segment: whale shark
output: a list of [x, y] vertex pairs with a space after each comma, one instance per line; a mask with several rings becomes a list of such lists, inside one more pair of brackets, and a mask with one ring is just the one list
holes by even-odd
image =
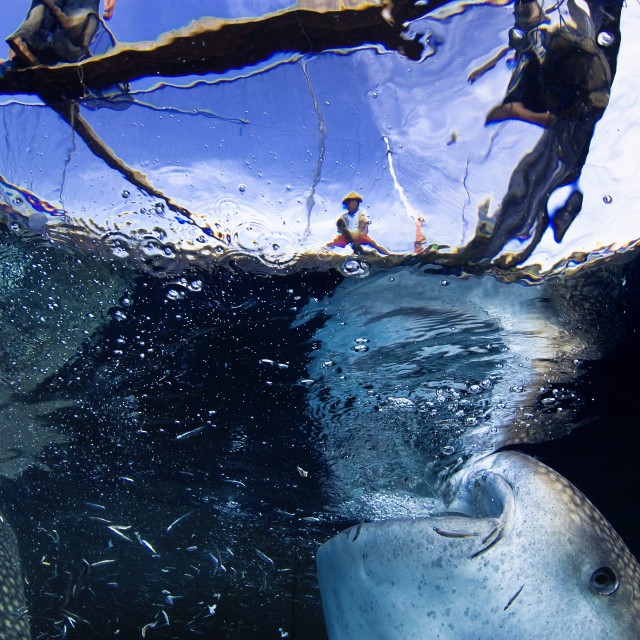
[[29, 622], [24, 590], [23, 575], [16, 536], [8, 522], [0, 514], [0, 636], [5, 640], [27, 640], [31, 638]]
[[505, 451], [474, 461], [455, 478], [456, 495], [445, 514], [428, 517], [388, 520], [357, 524], [334, 537], [320, 548], [317, 555], [318, 574], [329, 639], [334, 640], [398, 638], [412, 639], [435, 638], [443, 639], [584, 638], [631, 640], [640, 636], [640, 566], [605, 518], [578, 489], [543, 463], [518, 452]]
[[[285, 10], [248, 20], [202, 20], [151, 45], [135, 44], [75, 65], [24, 70], [5, 81], [2, 89], [48, 96], [43, 105], [11, 101], [3, 105], [5, 162], [0, 177], [0, 219], [10, 229], [2, 240], [0, 311], [3, 327], [0, 387], [4, 426], [0, 449], [20, 448], [23, 454], [2, 462], [0, 473], [13, 479], [38, 464], [41, 450], [64, 437], [40, 423], [41, 411], [75, 403], [83, 372], [94, 368], [96, 381], [119, 380], [132, 407], [146, 409], [162, 396], [167, 422], [155, 422], [143, 411], [128, 421], [121, 404], [108, 449], [93, 442], [103, 434], [90, 428], [68, 448], [60, 446], [58, 469], [74, 467], [89, 452], [95, 478], [77, 484], [67, 520], [55, 514], [20, 545], [32, 563], [42, 537], [49, 550], [39, 564], [68, 577], [62, 585], [33, 571], [30, 582], [51, 585], [56, 614], [34, 622], [34, 635], [65, 633], [86, 620], [59, 606], [72, 600], [96, 631], [124, 634], [135, 613], [118, 611], [100, 626], [97, 602], [129, 602], [119, 589], [115, 566], [127, 565], [130, 579], [145, 575], [138, 615], [150, 615], [136, 631], [180, 636], [209, 629], [236, 594], [258, 593], [275, 609], [291, 567], [263, 544], [278, 517], [318, 528], [357, 517], [362, 522], [324, 545], [317, 554], [320, 584], [330, 638], [423, 637], [464, 638], [637, 637], [638, 565], [620, 539], [585, 497], [543, 464], [517, 453], [492, 453], [504, 445], [560, 436], [571, 430], [572, 396], [563, 384], [578, 375], [580, 357], [598, 357], [594, 342], [552, 316], [560, 297], [575, 308], [576, 280], [556, 286], [520, 287], [513, 280], [537, 283], [548, 273], [564, 274], [638, 246], [629, 187], [637, 182], [614, 161], [602, 161], [603, 148], [623, 157], [635, 139], [629, 101], [638, 93], [631, 81], [623, 98], [617, 91], [635, 70], [621, 64], [611, 88], [619, 43], [620, 2], [590, 3], [596, 28], [573, 53], [592, 48], [589, 69], [598, 63], [607, 82], [595, 88], [607, 113], [592, 113], [577, 137], [562, 123], [543, 136], [534, 125], [513, 121], [485, 126], [484, 116], [505, 91], [508, 63], [468, 81], [468, 72], [506, 39], [512, 9], [499, 3], [354, 2], [322, 2], [326, 11]], [[190, 364], [177, 361], [185, 344], [201, 346], [220, 329], [222, 307], [235, 287], [220, 274], [244, 270], [273, 277], [338, 267], [346, 280], [298, 311], [299, 296], [291, 294], [282, 308], [258, 285], [252, 294], [263, 314], [246, 321], [244, 301], [228, 311], [252, 336], [282, 317], [299, 315], [284, 338], [307, 356], [307, 372], [298, 382], [277, 377], [296, 370], [272, 343], [252, 350], [248, 336], [228, 331], [243, 350], [219, 340], [223, 374], [251, 391], [232, 404], [210, 370], [192, 384], [208, 403], [197, 410], [178, 395]], [[268, 506], [296, 484], [258, 486], [247, 451], [257, 444], [245, 425], [273, 409], [246, 372], [256, 354], [272, 388], [296, 387], [284, 395], [291, 404], [305, 395], [318, 472], [286, 463], [296, 482], [310, 482], [323, 504], [311, 517]], [[365, 192], [374, 238], [393, 249], [392, 257], [326, 250], [335, 230], [335, 205], [352, 187]], [[2, 610], [20, 638], [29, 637], [15, 540], [6, 526], [0, 569], [9, 575]], [[61, 106], [52, 99], [128, 79], [134, 83], [126, 119], [76, 103]], [[134, 522], [150, 499], [163, 459], [170, 475], [182, 474], [190, 496], [165, 492], [180, 510], [159, 528], [151, 512], [143, 526]], [[200, 315], [180, 306], [171, 345], [156, 350], [157, 313], [200, 291], [219, 276], [208, 308]], [[123, 297], [140, 272], [166, 279], [168, 295], [153, 308]], [[92, 418], [94, 396], [121, 393], [116, 383], [90, 388], [66, 426]], [[210, 77], [151, 86], [137, 73], [155, 60], [167, 61], [148, 75], [199, 73]], [[269, 33], [275, 24], [295, 38], [267, 46], [263, 60], [254, 56], [255, 33]], [[585, 32], [565, 10], [570, 1], [550, 11], [551, 29]], [[209, 510], [220, 516], [199, 541], [185, 528]], [[179, 446], [209, 442], [206, 471]], [[19, 534], [28, 530], [23, 503], [16, 501], [10, 516]], [[70, 551], [76, 519], [96, 526]], [[570, 312], [589, 329], [603, 320], [578, 306]], [[227, 450], [211, 445], [226, 429], [238, 430]], [[223, 405], [243, 406], [230, 426], [221, 415]], [[136, 566], [117, 544], [149, 555]], [[300, 324], [317, 327], [310, 343], [303, 341]], [[284, 548], [296, 555], [293, 539], [276, 532]], [[227, 491], [211, 483], [211, 459]], [[456, 47], [477, 33], [480, 47]], [[95, 566], [90, 593], [84, 579], [87, 566]], [[146, 313], [149, 329], [129, 331]], [[22, 241], [33, 233], [54, 247]], [[637, 7], [629, 7], [630, 26], [638, 23]], [[117, 325], [112, 342], [98, 335]], [[248, 493], [262, 503], [252, 513]], [[184, 531], [182, 548], [171, 537]], [[205, 604], [203, 584], [214, 595]]]

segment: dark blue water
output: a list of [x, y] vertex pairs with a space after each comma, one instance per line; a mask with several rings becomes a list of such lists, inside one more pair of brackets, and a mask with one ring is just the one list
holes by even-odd
[[[313, 555], [320, 544], [353, 522], [337, 513], [326, 490], [330, 474], [318, 445], [317, 426], [309, 416], [305, 381], [309, 361], [318, 345], [313, 337], [326, 320], [320, 313], [292, 325], [308, 300], [328, 297], [343, 278], [335, 271], [269, 278], [221, 269], [213, 273], [187, 273], [187, 281], [201, 283], [182, 297], [170, 293], [181, 285], [137, 274], [102, 328], [86, 342], [80, 354], [21, 399], [24, 403], [49, 401], [58, 405], [43, 418], [49, 427], [63, 434], [66, 440], [46, 447], [34, 465], [16, 479], [1, 480], [0, 510], [12, 524], [20, 541], [34, 638], [140, 638], [210, 638], [324, 638], [324, 629]], [[636, 266], [625, 266], [626, 295], [611, 298], [619, 345], [607, 359], [582, 364], [583, 375], [570, 387], [582, 400], [573, 419], [581, 426], [555, 442], [518, 447], [536, 455], [576, 483], [606, 515], [637, 555], [640, 548], [640, 535], [634, 509], [640, 482], [637, 476], [633, 405], [636, 381], [631, 368], [639, 353]]]
[[[138, 637], [146, 624], [146, 638], [218, 637], [234, 638], [323, 637], [323, 626], [313, 558], [318, 545], [346, 523], [324, 516], [317, 454], [308, 444], [311, 427], [304, 414], [304, 387], [300, 385], [317, 321], [293, 330], [288, 327], [308, 295], [324, 295], [340, 278], [335, 274], [264, 278], [226, 272], [203, 278], [202, 290], [182, 300], [168, 300], [166, 283], [139, 278], [108, 326], [86, 346], [83, 353], [38, 389], [39, 399], [76, 398], [74, 407], [56, 410], [47, 419], [70, 438], [67, 443], [47, 448], [40, 461], [50, 469], [31, 468], [18, 479], [2, 481], [0, 510], [11, 521], [21, 542], [34, 638], [67, 637], [87, 638]], [[264, 359], [287, 363], [286, 368], [259, 362]], [[107, 528], [115, 524], [131, 543]], [[168, 532], [171, 523], [186, 513], [190, 514]], [[113, 560], [87, 570], [87, 563]], [[203, 425], [194, 435], [176, 438]]]

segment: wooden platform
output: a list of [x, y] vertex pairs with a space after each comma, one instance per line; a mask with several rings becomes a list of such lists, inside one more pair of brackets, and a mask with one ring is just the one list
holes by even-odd
[[237, 20], [200, 19], [181, 29], [164, 34], [154, 41], [118, 45], [107, 54], [93, 57], [79, 63], [50, 66], [39, 65], [12, 73], [0, 82], [0, 94], [38, 94], [47, 102], [82, 97], [86, 87], [97, 90], [140, 78], [157, 76], [172, 77], [221, 73], [259, 63], [278, 53], [309, 54], [334, 49], [356, 48], [368, 44], [379, 45], [387, 49], [400, 51], [412, 59], [420, 58], [423, 46], [419, 41], [404, 38], [404, 24], [447, 4], [448, 0], [440, 0], [418, 5], [416, 0], [395, 1], [392, 15], [378, 4], [367, 3], [358, 8], [329, 11], [317, 11], [305, 9], [289, 9], [257, 18]]

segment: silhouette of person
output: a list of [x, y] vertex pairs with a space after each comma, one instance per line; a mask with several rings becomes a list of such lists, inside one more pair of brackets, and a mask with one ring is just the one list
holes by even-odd
[[[99, 0], [32, 0], [31, 6], [25, 19], [15, 32], [6, 39], [11, 51], [9, 59], [12, 65], [23, 67], [39, 63], [54, 64], [61, 62], [76, 62], [90, 56], [89, 46], [98, 28], [99, 22]], [[117, 0], [105, 0], [103, 16], [108, 21], [112, 16]]]
[[573, 24], [564, 23], [552, 29], [542, 29], [546, 19], [537, 0], [516, 0], [515, 10], [516, 24], [509, 40], [519, 44], [518, 62], [503, 103], [488, 112], [487, 123], [516, 118], [542, 126], [546, 129], [537, 144], [518, 164], [512, 173], [507, 193], [492, 217], [480, 212], [475, 236], [461, 251], [461, 257], [470, 263], [487, 264], [512, 240], [518, 240], [521, 246], [494, 261], [500, 266], [509, 267], [521, 263], [532, 254], [546, 228], [550, 227], [557, 242], [561, 242], [567, 230], [581, 210], [583, 194], [575, 189], [561, 208], [550, 218], [547, 206], [550, 195], [559, 187], [576, 184], [586, 159], [594, 129], [608, 103], [618, 38], [612, 37], [613, 45], [608, 45], [606, 39], [597, 39], [597, 33], [615, 25], [616, 12], [599, 12], [597, 5], [578, 5], [575, 0], [568, 0], [567, 5]]

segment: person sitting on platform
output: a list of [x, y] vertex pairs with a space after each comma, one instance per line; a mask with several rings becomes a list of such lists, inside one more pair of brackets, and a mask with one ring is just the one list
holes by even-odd
[[339, 247], [345, 247], [350, 244], [356, 253], [360, 254], [363, 253], [362, 245], [367, 245], [372, 247], [379, 253], [383, 255], [391, 255], [387, 249], [377, 244], [374, 240], [369, 237], [368, 232], [370, 221], [365, 213], [359, 210], [359, 206], [363, 199], [357, 192], [351, 192], [343, 198], [342, 203], [347, 211], [338, 219], [336, 223], [339, 234], [328, 246], [328, 248]]

